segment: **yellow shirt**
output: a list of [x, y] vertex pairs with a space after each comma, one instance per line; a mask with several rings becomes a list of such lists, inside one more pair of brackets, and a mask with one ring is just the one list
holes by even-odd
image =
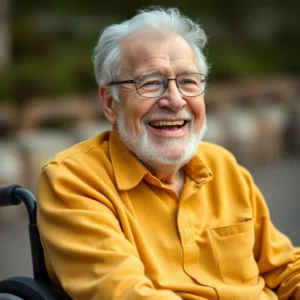
[[86, 300], [121, 299], [162, 299], [166, 300], [179, 299], [287, 299], [292, 296], [300, 300], [300, 250], [292, 247], [289, 240], [273, 227], [264, 199], [247, 171], [238, 164], [230, 153], [218, 146], [202, 142], [196, 154], [185, 167], [186, 180], [180, 197], [157, 179], [126, 148], [113, 131], [104, 133], [61, 152], [44, 167], [38, 183], [38, 224], [45, 253], [45, 261], [53, 284], [61, 287], [74, 299]]

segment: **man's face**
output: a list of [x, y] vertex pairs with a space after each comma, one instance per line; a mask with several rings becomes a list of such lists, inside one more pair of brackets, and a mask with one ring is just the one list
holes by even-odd
[[[143, 162], [147, 165], [160, 164], [166, 165], [175, 164], [182, 165], [192, 157], [204, 132], [205, 124], [205, 109], [203, 95], [195, 97], [185, 97], [179, 92], [175, 81], [171, 80], [168, 84], [168, 88], [162, 96], [154, 98], [147, 98], [140, 96], [137, 92], [134, 84], [120, 85], [119, 89], [120, 101], [114, 103], [116, 113], [117, 127], [120, 137], [130, 150]], [[171, 34], [167, 36], [162, 36], [156, 32], [147, 30], [133, 35], [122, 43], [123, 62], [120, 80], [134, 79], [139, 76], [151, 73], [160, 74], [172, 79], [184, 73], [199, 72], [194, 53], [186, 41], [176, 34]]]

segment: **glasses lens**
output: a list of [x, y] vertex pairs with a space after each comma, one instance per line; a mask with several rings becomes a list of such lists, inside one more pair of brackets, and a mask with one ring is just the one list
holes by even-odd
[[165, 77], [161, 75], [155, 74], [151, 74], [149, 75], [145, 75], [141, 76], [136, 79], [136, 87], [137, 91], [141, 96], [146, 97], [158, 97], [158, 96], [162, 95], [166, 88], [166, 83], [167, 81]]
[[194, 96], [198, 96], [204, 93], [206, 84], [206, 78], [204, 75], [197, 73], [186, 73], [188, 74], [184, 74], [177, 77], [177, 84], [180, 91], [183, 95], [192, 97]]

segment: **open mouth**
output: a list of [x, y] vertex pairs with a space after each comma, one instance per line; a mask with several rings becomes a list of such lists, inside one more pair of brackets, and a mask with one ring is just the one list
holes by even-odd
[[186, 120], [177, 120], [173, 121], [155, 121], [149, 122], [149, 125], [154, 128], [157, 129], [166, 129], [171, 130], [178, 129], [184, 126], [188, 121]]

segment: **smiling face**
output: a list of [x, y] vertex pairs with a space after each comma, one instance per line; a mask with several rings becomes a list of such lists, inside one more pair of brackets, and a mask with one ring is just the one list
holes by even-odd
[[[183, 96], [179, 91], [174, 80], [170, 80], [167, 89], [163, 95], [155, 98], [147, 98], [140, 96], [137, 92], [134, 84], [119, 85], [119, 95], [120, 101], [112, 101], [113, 114], [107, 116], [111, 123], [116, 126], [120, 137], [127, 146], [146, 166], [161, 165], [183, 165], [192, 157], [203, 135], [205, 126], [205, 109], [203, 95], [192, 97]], [[147, 74], [161, 74], [168, 78], [173, 78], [186, 73], [199, 73], [195, 56], [191, 48], [185, 40], [176, 34], [162, 35], [152, 30], [147, 30], [133, 34], [122, 43], [123, 63], [119, 80], [135, 79], [139, 76]]]

